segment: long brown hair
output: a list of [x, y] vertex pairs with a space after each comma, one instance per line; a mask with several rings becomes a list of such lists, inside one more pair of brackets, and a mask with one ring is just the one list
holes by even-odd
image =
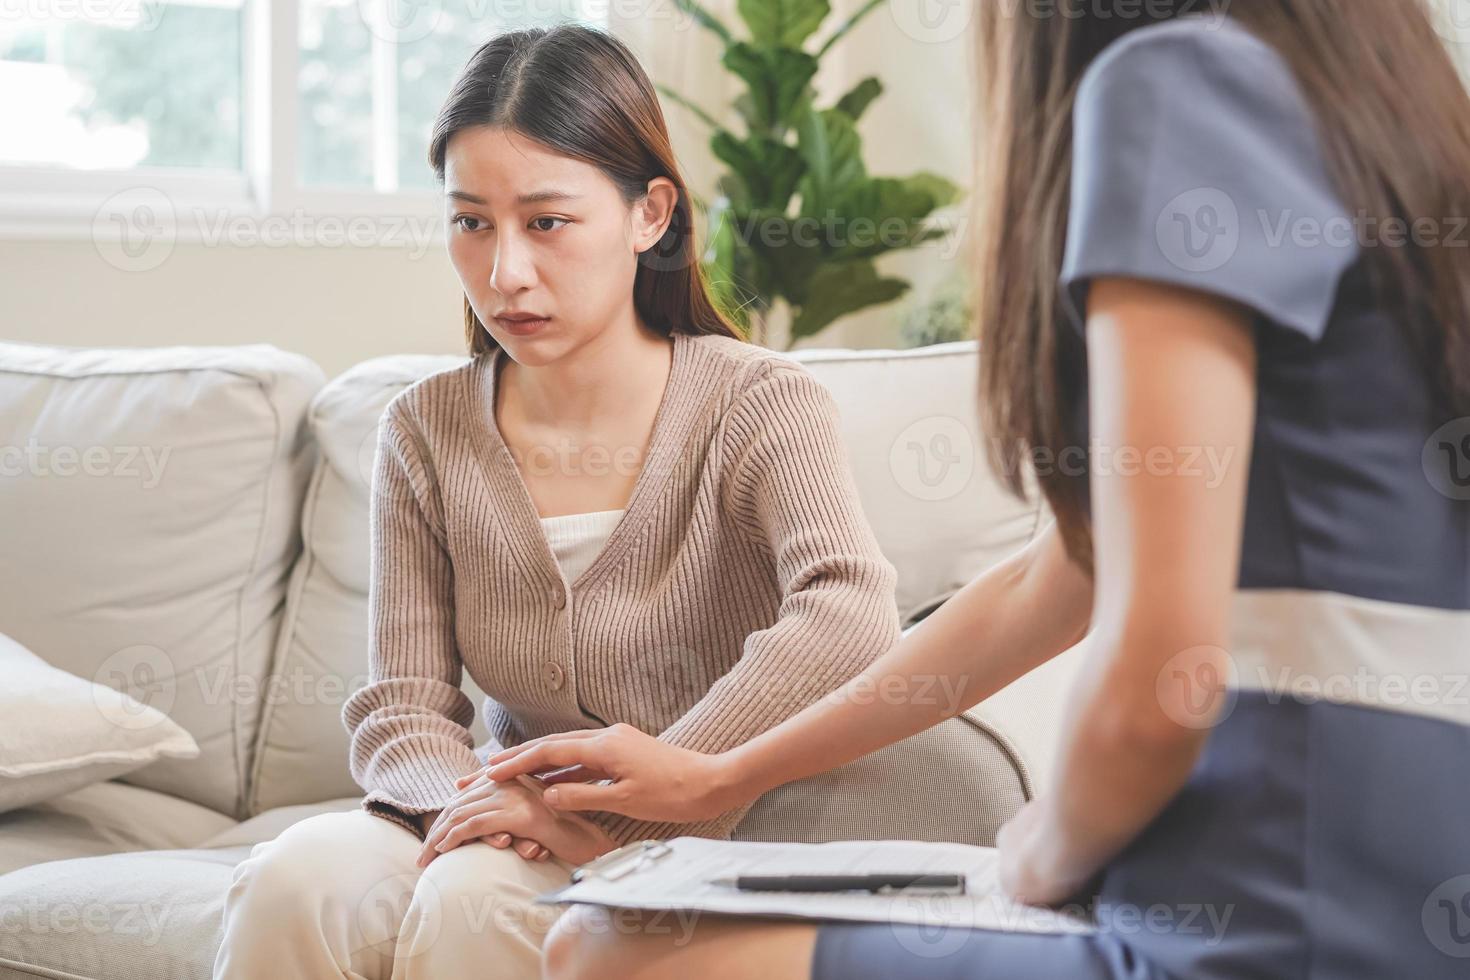
[[[716, 334], [744, 340], [741, 331], [713, 299], [698, 258], [689, 192], [677, 165], [655, 89], [632, 53], [616, 37], [591, 27], [568, 23], [548, 28], [532, 28], [502, 33], [478, 48], [458, 77], [432, 128], [428, 158], [442, 186], [449, 138], [460, 129], [485, 125], [509, 128], [554, 150], [598, 167], [611, 179], [628, 205], [645, 195], [649, 180], [665, 176], [678, 188], [678, 199], [668, 227], [656, 245], [641, 254], [634, 282], [634, 305], [643, 322], [662, 333]], [[472, 357], [498, 346], [464, 297], [466, 343]]]
[[[979, 272], [974, 286], [981, 347], [981, 413], [992, 463], [1014, 493], [1024, 496], [1031, 453], [1057, 454], [1082, 442], [1076, 422], [1086, 380], [1085, 343], [1064, 321], [1056, 292], [1067, 230], [1072, 162], [1072, 110], [1081, 76], [1106, 45], [1131, 31], [1200, 7], [1198, 2], [1132, 5], [1128, 16], [1107, 16], [1095, 10], [1095, 0], [1063, 0], [1045, 16], [1024, 13], [1028, 5], [996, 1], [980, 5], [977, 46], [981, 87], [976, 130], [984, 138], [975, 158], [973, 261]], [[1432, 217], [1450, 225], [1470, 215], [1466, 199], [1470, 168], [1470, 99], [1422, 0], [1230, 0], [1229, 16], [1282, 55], [1314, 110], [1330, 171], [1349, 209], [1381, 220]], [[1470, 248], [1409, 246], [1374, 250], [1366, 267], [1379, 301], [1404, 313], [1400, 318], [1446, 412], [1470, 415]], [[1086, 506], [1087, 474], [1050, 467], [1036, 476], [1074, 561], [1090, 567], [1092, 554]]]

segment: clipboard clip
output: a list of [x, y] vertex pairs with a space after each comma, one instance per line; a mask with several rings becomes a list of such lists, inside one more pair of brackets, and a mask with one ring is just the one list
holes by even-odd
[[575, 885], [589, 878], [596, 877], [605, 880], [615, 880], [646, 867], [672, 852], [670, 845], [661, 840], [645, 840], [625, 845], [573, 870], [569, 880]]

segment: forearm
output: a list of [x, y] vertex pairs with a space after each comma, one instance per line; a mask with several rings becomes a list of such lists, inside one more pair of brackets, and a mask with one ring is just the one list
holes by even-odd
[[[1089, 666], [1072, 692], [1071, 721], [1063, 735], [1061, 755], [1052, 786], [1043, 793], [1045, 858], [1061, 877], [1088, 877], [1119, 852], [1160, 813], [1188, 779], [1207, 738], [1209, 719], [1202, 716], [1183, 719], [1161, 699], [1157, 671], [1146, 665], [1162, 663], [1168, 669], [1168, 652], [1180, 648], [1157, 637], [1134, 632], [1115, 642], [1093, 633], [1083, 642], [1094, 651], [1083, 659]], [[1201, 657], [1210, 658], [1212, 647], [1197, 647]], [[1140, 655], [1140, 649], [1159, 650], [1158, 656]], [[1189, 667], [1191, 675], [1201, 669], [1202, 659]]]
[[724, 754], [719, 760], [717, 793], [731, 800], [749, 800], [781, 784], [826, 771], [934, 726], [983, 700], [1074, 644], [1085, 634], [1091, 607], [1091, 578], [1066, 558], [1053, 526], [1026, 547], [962, 589], [892, 649], [843, 686], [783, 724]]

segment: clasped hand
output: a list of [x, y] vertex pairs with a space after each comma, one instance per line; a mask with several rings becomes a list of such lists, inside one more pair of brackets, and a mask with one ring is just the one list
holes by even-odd
[[551, 855], [574, 864], [582, 864], [616, 847], [616, 843], [595, 824], [577, 815], [554, 812], [543, 803], [538, 792], [520, 783], [498, 783], [481, 776], [462, 786], [429, 827], [416, 864], [424, 868], [438, 855], [470, 841], [482, 839], [494, 846], [510, 846], [513, 841], [522, 857], [542, 860]]

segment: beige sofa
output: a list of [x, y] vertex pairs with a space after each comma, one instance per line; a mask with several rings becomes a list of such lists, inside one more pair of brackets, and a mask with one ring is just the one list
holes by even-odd
[[[63, 670], [122, 689], [163, 710], [192, 734], [202, 750], [196, 759], [164, 759], [125, 776], [0, 815], [0, 977], [206, 978], [218, 946], [221, 904], [233, 867], [254, 845], [310, 814], [358, 806], [359, 790], [348, 775], [341, 704], [366, 678], [368, 495], [377, 420], [388, 399], [414, 380], [462, 362], [453, 356], [400, 356], [366, 361], [329, 382], [310, 360], [272, 347], [86, 350], [0, 344], [0, 446], [105, 447], [109, 469], [65, 475], [40, 467], [0, 481], [0, 630]], [[901, 613], [912, 622], [970, 578], [1035, 535], [1043, 513], [1004, 495], [987, 469], [974, 422], [976, 348], [964, 342], [904, 352], [821, 350], [793, 354], [835, 393], [867, 516], [899, 572]], [[1070, 661], [1060, 658], [965, 715], [826, 776], [784, 787], [762, 800], [738, 829], [741, 838], [807, 840], [899, 837], [984, 843], [1047, 774]]]

